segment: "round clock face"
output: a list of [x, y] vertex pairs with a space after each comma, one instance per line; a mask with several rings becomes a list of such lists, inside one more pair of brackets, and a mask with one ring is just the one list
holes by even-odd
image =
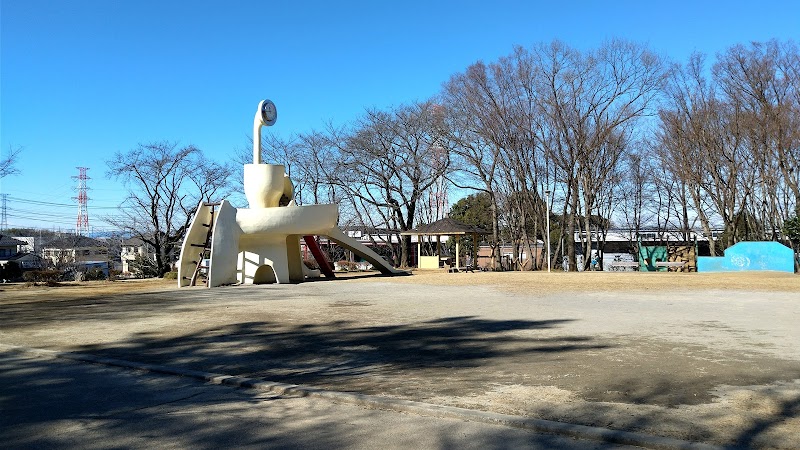
[[262, 104], [261, 112], [262, 120], [266, 126], [271, 126], [276, 122], [277, 118], [277, 111], [275, 106], [273, 102], [269, 100], [265, 100]]

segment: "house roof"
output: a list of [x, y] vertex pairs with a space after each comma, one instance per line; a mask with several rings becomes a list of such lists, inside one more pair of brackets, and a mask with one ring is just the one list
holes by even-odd
[[29, 244], [25, 241], [22, 241], [14, 238], [7, 235], [0, 235], [0, 246], [4, 247], [11, 246], [25, 245]]
[[133, 238], [129, 238], [122, 241], [122, 245], [125, 246], [141, 246], [145, 245], [144, 241], [143, 240], [137, 237], [131, 237]]
[[8, 258], [9, 261], [40, 261], [41, 259], [42, 258], [37, 255], [29, 253], [18, 253]]
[[473, 225], [469, 225], [451, 218], [447, 217], [431, 223], [421, 225], [411, 230], [401, 233], [404, 235], [454, 235], [477, 234], [485, 235], [491, 233], [482, 228]]
[[83, 236], [76, 236], [72, 236], [62, 237], [49, 242], [42, 246], [45, 248], [50, 248], [69, 249], [76, 248], [99, 247], [108, 247], [106, 243], [99, 240]]

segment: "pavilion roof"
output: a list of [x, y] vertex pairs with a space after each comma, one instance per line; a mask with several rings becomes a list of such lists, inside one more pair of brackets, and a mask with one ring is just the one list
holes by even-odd
[[492, 233], [477, 226], [469, 225], [451, 218], [447, 217], [431, 223], [420, 225], [413, 229], [400, 233], [403, 235], [456, 235], [477, 234], [484, 235]]

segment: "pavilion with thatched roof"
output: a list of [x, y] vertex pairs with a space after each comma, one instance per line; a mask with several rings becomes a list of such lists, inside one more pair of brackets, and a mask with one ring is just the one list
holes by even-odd
[[[453, 236], [455, 239], [455, 252], [454, 265], [453, 269], [457, 271], [461, 269], [460, 256], [460, 239], [464, 236], [469, 236], [473, 237], [473, 266], [477, 260], [477, 253], [479, 238], [481, 236], [490, 234], [490, 232], [477, 226], [469, 225], [451, 218], [447, 217], [431, 223], [418, 226], [414, 229], [400, 233], [403, 235], [417, 235], [417, 252], [418, 268], [423, 269], [438, 269], [442, 260], [441, 243], [441, 236]], [[429, 239], [436, 236], [436, 255], [422, 256], [422, 242], [425, 237]]]

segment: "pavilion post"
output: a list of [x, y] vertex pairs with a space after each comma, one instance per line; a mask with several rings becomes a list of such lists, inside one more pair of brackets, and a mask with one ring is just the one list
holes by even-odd
[[421, 241], [422, 235], [417, 235], [417, 267], [419, 268], [420, 263], [421, 259]]
[[436, 245], [437, 243], [436, 250], [436, 255], [439, 259], [440, 264], [441, 262], [441, 244], [440, 235], [437, 234], [436, 237]]
[[459, 270], [460, 266], [459, 246], [460, 236], [456, 234], [455, 239], [455, 266], [456, 270]]
[[478, 239], [478, 234], [474, 233], [473, 234], [473, 262], [474, 268], [478, 268], [478, 250], [479, 246]]

